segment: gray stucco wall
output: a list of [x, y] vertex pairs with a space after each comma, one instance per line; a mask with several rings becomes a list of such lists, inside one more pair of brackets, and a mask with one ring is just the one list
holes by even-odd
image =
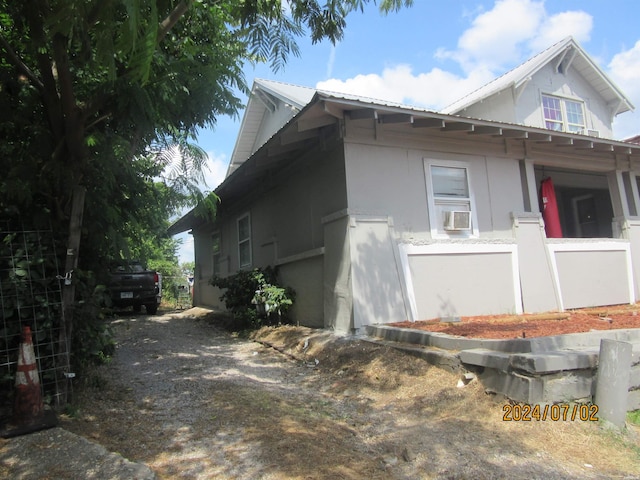
[[513, 238], [511, 212], [524, 210], [518, 161], [493, 155], [473, 154], [471, 147], [466, 154], [464, 145], [458, 146], [461, 153], [454, 153], [397, 146], [379, 146], [361, 143], [349, 143], [345, 146], [346, 158], [346, 173], [348, 180], [348, 199], [349, 209], [354, 212], [390, 216], [393, 220], [395, 232], [400, 237], [430, 238], [429, 214], [427, 204], [427, 187], [425, 177], [425, 160], [431, 159], [467, 163], [470, 170], [471, 186], [474, 194], [481, 238]]
[[505, 313], [516, 313], [520, 311], [519, 292], [515, 283], [513, 270], [515, 257], [510, 253], [501, 252], [473, 253], [453, 252], [436, 254], [418, 254], [410, 255], [408, 260], [415, 298], [416, 314], [415, 320], [423, 320], [444, 317]]
[[[630, 287], [631, 270], [630, 255], [623, 248], [629, 245], [625, 242], [620, 242], [620, 250], [587, 249], [589, 244], [584, 245], [585, 249], [577, 249], [582, 245], [578, 244], [574, 250], [559, 250], [551, 253], [556, 265], [558, 280], [564, 309], [630, 303], [634, 301], [634, 295]], [[554, 244], [548, 245], [553, 248]]]
[[[207, 285], [213, 271], [211, 238], [214, 232], [221, 232], [221, 274], [225, 276], [239, 270], [237, 220], [246, 213], [250, 214], [252, 263], [248, 268], [263, 267], [280, 264], [281, 282], [299, 292], [300, 304], [291, 311], [293, 319], [304, 325], [317, 326], [322, 323], [324, 304], [322, 299], [323, 285], [322, 255], [307, 259], [304, 254], [324, 247], [324, 226], [321, 219], [334, 212], [346, 208], [346, 189], [341, 145], [337, 142], [330, 145], [329, 149], [318, 151], [299, 161], [297, 166], [278, 177], [278, 181], [267, 180], [232, 205], [225, 204], [225, 197], [221, 197], [222, 206], [215, 224], [194, 229], [194, 240], [196, 247], [196, 304], [205, 306], [220, 307], [218, 289]], [[285, 260], [301, 254], [302, 258], [295, 261]]]
[[282, 285], [295, 286], [295, 301], [288, 314], [292, 318], [302, 325], [320, 328], [324, 327], [323, 270], [323, 255], [319, 253], [310, 257], [292, 260], [279, 265], [279, 275]]

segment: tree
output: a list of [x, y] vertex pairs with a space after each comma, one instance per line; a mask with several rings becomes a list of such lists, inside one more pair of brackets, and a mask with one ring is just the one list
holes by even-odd
[[[0, 137], [0, 167], [5, 174], [0, 181], [0, 208], [6, 214], [18, 212], [37, 221], [53, 222], [67, 253], [65, 271], [76, 270], [81, 238], [92, 238], [91, 250], [97, 257], [117, 248], [113, 240], [136, 231], [136, 220], [146, 208], [148, 217], [154, 218], [147, 204], [155, 196], [168, 209], [199, 197], [184, 176], [160, 186], [152, 181], [166, 165], [162, 152], [174, 144], [190, 158], [203, 160], [192, 147], [197, 128], [214, 125], [219, 115], [236, 115], [242, 104], [233, 91], [247, 91], [242, 69], [245, 62], [269, 62], [275, 70], [282, 68], [290, 55], [298, 55], [295, 38], [308, 32], [314, 42], [327, 39], [334, 42], [342, 38], [348, 13], [361, 9], [371, 0], [328, 0], [323, 6], [316, 0], [99, 0], [0, 0]], [[70, 337], [75, 291], [74, 283], [64, 291], [65, 329]], [[379, 8], [386, 13], [411, 4], [412, 0], [382, 0]], [[85, 255], [87, 266], [96, 259]]]

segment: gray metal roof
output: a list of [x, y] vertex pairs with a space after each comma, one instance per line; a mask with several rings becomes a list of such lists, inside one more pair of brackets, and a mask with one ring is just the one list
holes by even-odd
[[456, 114], [470, 106], [508, 88], [517, 88], [526, 83], [530, 77], [552, 61], [556, 61], [559, 65], [563, 63], [569, 63], [573, 69], [586, 79], [612, 107], [615, 115], [634, 109], [632, 103], [612, 81], [593, 61], [589, 56], [577, 43], [572, 37], [567, 37], [531, 58], [519, 66], [500, 76], [471, 93], [444, 108], [441, 112], [449, 114]]

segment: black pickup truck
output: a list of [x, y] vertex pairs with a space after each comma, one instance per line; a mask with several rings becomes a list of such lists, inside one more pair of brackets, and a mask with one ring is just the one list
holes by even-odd
[[139, 261], [124, 261], [113, 264], [110, 270], [110, 281], [108, 286], [112, 303], [115, 308], [123, 308], [131, 306], [135, 312], [140, 312], [143, 304], [147, 313], [152, 315], [156, 313], [161, 301], [162, 293], [162, 277], [158, 272], [147, 270]]

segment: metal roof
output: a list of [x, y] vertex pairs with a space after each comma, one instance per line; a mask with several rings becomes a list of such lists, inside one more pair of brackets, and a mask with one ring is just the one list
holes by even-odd
[[531, 58], [522, 64], [444, 108], [441, 112], [449, 114], [458, 114], [466, 108], [495, 94], [506, 89], [513, 88], [517, 89], [525, 85], [531, 77], [550, 62], [555, 62], [556, 69], [565, 68], [565, 71], [572, 68], [594, 87], [613, 109], [615, 115], [635, 109], [630, 101], [605, 73], [601, 70], [570, 35]]

